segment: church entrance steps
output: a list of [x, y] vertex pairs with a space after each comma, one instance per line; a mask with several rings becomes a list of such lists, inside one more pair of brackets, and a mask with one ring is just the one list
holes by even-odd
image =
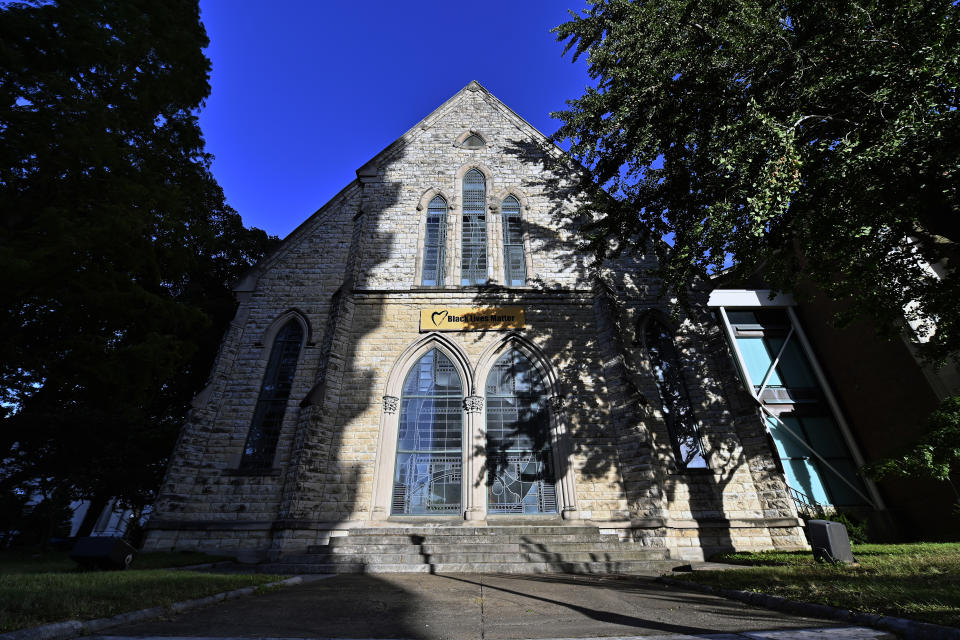
[[[435, 536], [386, 534], [380, 535], [367, 535], [359, 536], [352, 534], [345, 537], [334, 537], [330, 539], [329, 546], [364, 544], [447, 544], [453, 545], [470, 544], [519, 543], [534, 544], [559, 543], [585, 543], [600, 542], [593, 537], [580, 534], [535, 535], [517, 535], [511, 534], [478, 536], [468, 535], [453, 535]], [[327, 548], [321, 545], [310, 547], [314, 549], [322, 549]], [[608, 536], [604, 536], [603, 542], [607, 542]], [[615, 536], [609, 536], [609, 538], [615, 540]]]
[[567, 562], [655, 560], [663, 559], [664, 554], [653, 551], [643, 551], [581, 552], [557, 553], [544, 551], [503, 553], [489, 552], [432, 554], [421, 553], [414, 549], [403, 553], [373, 553], [333, 554], [326, 556], [319, 554], [310, 554], [286, 557], [282, 561], [297, 564], [305, 564], [316, 563], [321, 556], [325, 563], [338, 563], [347, 564], [361, 562], [369, 564], [378, 563], [412, 563], [445, 564], [463, 562], [473, 563], [478, 562]]
[[449, 573], [573, 573], [592, 574], [625, 573], [658, 574], [669, 570], [676, 563], [669, 560], [667, 549], [618, 540], [614, 536], [602, 535], [596, 527], [572, 526], [533, 526], [495, 527], [389, 527], [351, 530], [349, 535], [331, 538], [328, 545], [312, 545], [303, 553], [286, 555], [277, 561], [261, 566], [261, 570], [282, 573], [382, 573], [405, 572]]
[[[408, 540], [406, 544], [347, 543], [327, 546], [310, 546], [306, 553], [315, 554], [395, 553], [400, 553], [410, 548], [416, 548], [418, 553], [434, 554], [483, 552], [510, 553], [542, 551], [548, 543], [518, 542], [492, 543], [460, 543], [456, 544], [428, 543], [413, 546]], [[660, 549], [627, 542], [611, 541], [613, 542], [549, 542], [549, 550], [556, 552], [579, 552], [616, 551], [642, 549], [661, 553]]]
[[370, 564], [359, 563], [347, 564], [299, 564], [273, 563], [262, 566], [262, 570], [274, 573], [321, 573], [423, 573], [444, 574], [448, 573], [517, 574], [556, 573], [585, 574], [622, 574], [659, 575], [670, 572], [677, 562], [666, 560], [649, 560], [651, 561], [569, 562], [461, 563], [419, 564], [400, 563]]

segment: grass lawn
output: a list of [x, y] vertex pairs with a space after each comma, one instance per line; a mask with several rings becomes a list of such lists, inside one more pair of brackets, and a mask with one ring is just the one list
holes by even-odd
[[2, 552], [0, 556], [0, 633], [47, 623], [76, 619], [83, 620], [110, 616], [129, 611], [157, 606], [279, 580], [282, 576], [259, 574], [219, 574], [190, 571], [168, 571], [158, 568], [188, 565], [214, 561], [222, 558], [195, 553], [159, 553], [139, 554], [129, 571], [80, 572], [64, 552], [51, 552], [41, 555], [26, 553]]
[[741, 570], [698, 572], [689, 577], [691, 581], [726, 588], [760, 592], [800, 601], [825, 604], [858, 611], [908, 618], [943, 625], [960, 627], [960, 543], [919, 543], [896, 545], [863, 544], [853, 546], [854, 555], [860, 563], [859, 567], [815, 563], [810, 552], [772, 552], [723, 554], [712, 559], [717, 561], [749, 565]]

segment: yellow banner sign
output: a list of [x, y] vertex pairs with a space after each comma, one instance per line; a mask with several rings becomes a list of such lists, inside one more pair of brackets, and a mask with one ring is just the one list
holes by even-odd
[[435, 308], [422, 309], [420, 319], [420, 331], [466, 331], [516, 329], [525, 327], [524, 309], [519, 307], [478, 308], [455, 308], [441, 307]]

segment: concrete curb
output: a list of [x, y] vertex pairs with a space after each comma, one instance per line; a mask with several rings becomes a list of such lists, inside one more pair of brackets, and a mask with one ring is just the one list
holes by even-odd
[[715, 587], [661, 576], [658, 581], [665, 584], [717, 595], [770, 609], [811, 617], [827, 618], [871, 627], [893, 632], [908, 640], [960, 640], [960, 629], [895, 617], [863, 613], [830, 606], [796, 601], [772, 595]]
[[177, 614], [193, 609], [253, 594], [259, 589], [266, 587], [291, 586], [302, 583], [303, 579], [300, 575], [281, 581], [224, 592], [205, 597], [174, 603], [168, 606], [160, 606], [124, 613], [108, 618], [102, 618], [85, 621], [71, 620], [18, 630], [0, 635], [0, 640], [64, 640], [80, 635], [96, 633], [113, 626], [144, 621], [172, 614]]

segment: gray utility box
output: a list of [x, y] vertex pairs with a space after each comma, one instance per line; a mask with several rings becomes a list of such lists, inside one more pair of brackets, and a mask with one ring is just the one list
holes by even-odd
[[823, 520], [809, 520], [806, 526], [815, 561], [827, 561], [833, 563], [855, 563], [857, 559], [854, 558], [846, 527], [841, 523]]
[[129, 567], [133, 560], [136, 553], [135, 549], [123, 539], [114, 537], [84, 537], [78, 539], [69, 557], [85, 569], [125, 569]]

